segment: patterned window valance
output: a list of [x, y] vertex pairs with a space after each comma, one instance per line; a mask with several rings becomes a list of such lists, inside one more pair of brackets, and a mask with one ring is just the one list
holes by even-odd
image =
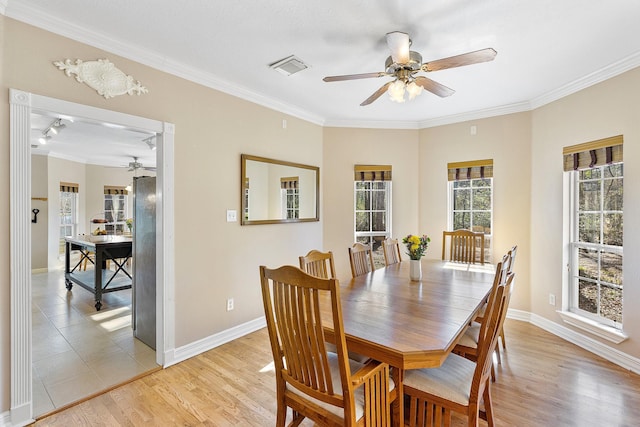
[[392, 165], [354, 165], [354, 181], [392, 181]]
[[474, 179], [493, 178], [493, 159], [484, 159], [486, 160], [481, 160], [461, 162], [448, 163], [447, 167], [448, 169], [448, 180], [451, 181]]
[[104, 186], [104, 194], [107, 195], [127, 195], [128, 193], [126, 187], [118, 186]]
[[299, 177], [282, 177], [281, 180], [281, 188], [284, 189], [293, 189], [298, 188], [298, 185]]
[[79, 189], [79, 184], [76, 183], [60, 182], [60, 192], [63, 192], [78, 193]]
[[623, 136], [619, 135], [612, 137], [598, 140], [576, 145], [563, 148], [563, 159], [564, 171], [581, 170], [614, 163], [618, 163], [623, 161]]

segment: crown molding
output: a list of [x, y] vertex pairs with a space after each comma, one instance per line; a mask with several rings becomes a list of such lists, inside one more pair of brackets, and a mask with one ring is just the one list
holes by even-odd
[[358, 128], [381, 129], [406, 129], [419, 130], [419, 122], [415, 121], [385, 121], [363, 120], [351, 120], [327, 119], [324, 123], [324, 127]]
[[439, 126], [492, 117], [522, 112], [530, 111], [532, 109], [530, 102], [524, 102], [474, 111], [453, 115], [445, 116], [437, 118], [424, 120], [419, 123], [419, 128], [421, 129]]
[[552, 91], [531, 100], [531, 108], [535, 109], [560, 99], [601, 82], [617, 76], [623, 73], [640, 66], [640, 51], [633, 54], [599, 70], [589, 74]]

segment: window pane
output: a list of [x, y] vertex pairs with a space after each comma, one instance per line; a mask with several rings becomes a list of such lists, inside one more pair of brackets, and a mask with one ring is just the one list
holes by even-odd
[[596, 284], [589, 282], [580, 280], [578, 285], [579, 291], [579, 297], [578, 306], [579, 308], [588, 312], [596, 314], [597, 312], [597, 299], [598, 301], [597, 292], [597, 288]]
[[356, 210], [369, 210], [370, 208], [370, 192], [366, 191], [359, 191], [357, 192], [356, 193]]
[[370, 182], [368, 181], [356, 181], [356, 189], [358, 190], [369, 189], [370, 187]]
[[615, 285], [622, 286], [622, 275], [623, 259], [622, 255], [608, 252], [602, 252], [601, 265], [601, 280]]
[[356, 212], [356, 231], [359, 232], [363, 232], [370, 231], [369, 214], [368, 212]]
[[386, 213], [384, 212], [373, 212], [372, 215], [372, 231], [386, 231]]
[[603, 217], [604, 222], [603, 237], [603, 243], [608, 245], [623, 246], [623, 214], [604, 214]]
[[582, 242], [596, 243], [600, 243], [600, 214], [589, 214], [581, 213], [578, 220], [579, 222], [578, 226], [579, 228], [579, 241]]
[[601, 173], [599, 168], [595, 168], [593, 169], [589, 169], [580, 171], [579, 174], [579, 178], [580, 180], [589, 179], [598, 179], [601, 177]]
[[603, 167], [604, 171], [604, 176], [605, 178], [614, 177], [622, 177], [623, 175], [623, 164], [614, 164], [616, 165], [611, 165]]
[[622, 290], [614, 287], [610, 287], [603, 284], [601, 288], [600, 306], [601, 316], [619, 323], [622, 323]]
[[466, 188], [470, 187], [470, 181], [468, 180], [462, 180], [460, 181], [454, 181], [454, 188]]
[[453, 230], [464, 229], [469, 229], [471, 225], [470, 220], [470, 212], [454, 212], [453, 217]]
[[473, 189], [473, 210], [491, 210], [491, 188], [481, 188], [479, 189]]
[[579, 276], [596, 280], [598, 279], [598, 251], [584, 248], [580, 248], [578, 251], [578, 272]]
[[623, 178], [617, 178], [604, 181], [604, 210], [614, 210], [623, 211]]
[[469, 189], [463, 190], [454, 190], [454, 203], [453, 210], [469, 210], [471, 206], [470, 201], [471, 193]]
[[486, 179], [478, 179], [472, 180], [472, 186], [477, 187], [491, 187], [491, 183], [490, 179], [484, 178]]
[[376, 191], [372, 192], [372, 209], [375, 210], [385, 210], [386, 204], [386, 192], [382, 191]]
[[490, 234], [491, 224], [491, 216], [490, 212], [473, 212], [473, 231], [482, 231], [486, 234]]
[[589, 181], [585, 182], [581, 182], [579, 185], [579, 196], [580, 200], [579, 211], [593, 211], [600, 210], [600, 181]]
[[381, 190], [385, 190], [386, 188], [386, 182], [384, 181], [375, 181], [371, 183], [371, 188], [374, 189]]

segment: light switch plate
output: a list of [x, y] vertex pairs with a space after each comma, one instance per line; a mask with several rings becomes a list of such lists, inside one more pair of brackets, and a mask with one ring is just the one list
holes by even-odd
[[235, 210], [228, 210], [226, 211], [227, 217], [227, 222], [236, 222], [237, 220], [237, 211]]

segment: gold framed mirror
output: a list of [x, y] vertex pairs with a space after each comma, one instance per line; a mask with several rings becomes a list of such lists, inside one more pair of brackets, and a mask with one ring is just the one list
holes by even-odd
[[319, 167], [243, 154], [241, 154], [241, 208], [240, 213], [241, 225], [288, 223], [319, 221]]

